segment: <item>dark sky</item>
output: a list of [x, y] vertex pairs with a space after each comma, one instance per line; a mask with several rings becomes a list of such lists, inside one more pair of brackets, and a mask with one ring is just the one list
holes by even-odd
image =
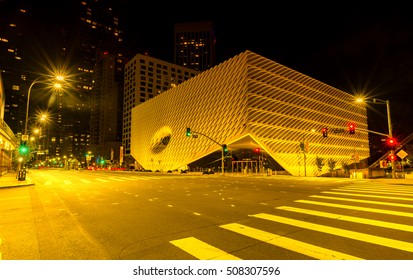
[[[230, 1], [168, 1], [164, 3], [157, 1], [147, 1], [117, 0], [115, 8], [120, 12], [120, 22], [124, 29], [125, 44], [132, 54], [147, 52], [154, 57], [173, 62], [173, 32], [174, 24], [180, 22], [205, 21], [214, 21], [216, 32], [218, 62], [222, 62], [246, 50], [252, 51], [332, 86], [350, 93], [365, 92], [368, 97], [390, 100], [395, 133], [406, 134], [413, 131], [410, 119], [413, 99], [413, 18], [407, 4], [399, 4], [398, 1], [382, 4], [378, 2], [363, 3], [367, 1], [336, 1], [330, 7], [324, 0], [318, 4], [313, 1], [284, 3], [277, 1], [254, 1], [250, 2]], [[68, 1], [73, 4], [74, 0], [62, 0], [54, 3], [58, 12], [43, 10], [46, 14], [46, 18], [61, 18], [70, 17], [70, 7], [64, 3]], [[370, 115], [379, 125], [373, 129], [387, 132], [386, 106], [376, 104], [377, 113]]]

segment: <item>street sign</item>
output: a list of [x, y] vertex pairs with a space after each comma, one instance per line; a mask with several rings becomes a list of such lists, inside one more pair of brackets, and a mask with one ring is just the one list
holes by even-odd
[[23, 140], [21, 141], [28, 141], [29, 137], [28, 139], [28, 135], [22, 135], [21, 139]]
[[351, 154], [350, 158], [352, 158], [350, 159], [356, 163], [359, 163], [359, 154], [357, 153], [353, 153], [355, 154]]
[[336, 128], [331, 130], [333, 131], [331, 132], [336, 133], [342, 133], [346, 130], [342, 129]]
[[398, 156], [402, 159], [404, 159], [407, 155], [408, 157], [408, 152], [407, 154], [404, 150], [400, 150], [397, 154], [397, 156]]

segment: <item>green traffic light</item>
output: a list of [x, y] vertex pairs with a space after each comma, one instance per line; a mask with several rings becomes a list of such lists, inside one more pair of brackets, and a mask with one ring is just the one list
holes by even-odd
[[222, 145], [223, 151], [224, 152], [226, 152], [224, 153], [228, 152], [228, 148], [226, 144], [224, 144]]
[[28, 153], [29, 152], [29, 148], [24, 144], [21, 144], [19, 147], [19, 153], [22, 155], [24, 155]]
[[186, 135], [187, 137], [191, 136], [191, 129], [190, 128], [186, 128]]

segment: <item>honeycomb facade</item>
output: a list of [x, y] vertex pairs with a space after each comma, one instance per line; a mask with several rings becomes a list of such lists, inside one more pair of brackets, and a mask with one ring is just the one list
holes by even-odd
[[[318, 176], [328, 171], [328, 161], [334, 161], [337, 169], [344, 164], [350, 164], [355, 157], [360, 160], [369, 157], [369, 152], [366, 108], [356, 103], [353, 95], [346, 93], [252, 52], [248, 50], [196, 76], [132, 109], [131, 154], [143, 168], [150, 170], [173, 170], [178, 169], [222, 149], [219, 144], [227, 144], [231, 153], [236, 154], [238, 150], [260, 147], [262, 152], [273, 159], [293, 176]], [[350, 135], [346, 127], [350, 123], [356, 124], [356, 133]], [[188, 126], [198, 137], [187, 137], [185, 132]], [[316, 163], [317, 157], [325, 164], [320, 170]], [[324, 127], [328, 129], [328, 137], [323, 137], [321, 131]]]

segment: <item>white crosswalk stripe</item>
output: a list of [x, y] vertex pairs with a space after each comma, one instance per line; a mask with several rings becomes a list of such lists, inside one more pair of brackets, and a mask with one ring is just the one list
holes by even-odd
[[[275, 223], [283, 224], [290, 227], [305, 229], [317, 234], [328, 234], [335, 238], [348, 239], [365, 244], [376, 245], [410, 253], [413, 253], [413, 243], [397, 239], [397, 234], [392, 233], [396, 238], [380, 236], [380, 232], [373, 234], [321, 224], [313, 221], [321, 221], [317, 217], [325, 218], [331, 221], [344, 221], [350, 223], [367, 225], [393, 231], [413, 232], [413, 226], [393, 221], [380, 220], [382, 214], [384, 218], [389, 215], [403, 217], [413, 217], [413, 213], [409, 210], [412, 206], [409, 196], [413, 196], [413, 190], [409, 187], [402, 187], [394, 188], [388, 185], [383, 185], [370, 188], [362, 186], [355, 188], [353, 186], [337, 188], [333, 190], [323, 192], [319, 195], [312, 195], [305, 199], [300, 199], [292, 202], [300, 207], [288, 206], [278, 206], [274, 209], [281, 211], [276, 214], [270, 213], [260, 213], [248, 215], [252, 218]], [[232, 223], [219, 226], [220, 228], [275, 246], [317, 259], [329, 260], [338, 259], [363, 259], [359, 256], [340, 252], [305, 242], [281, 235], [237, 223]], [[229, 256], [236, 258], [237, 256], [226, 253], [214, 246], [207, 244], [193, 236], [171, 241], [175, 246], [200, 259], [224, 259]], [[362, 213], [375, 213], [379, 215], [374, 219], [363, 217]], [[351, 215], [345, 215], [341, 212], [335, 213], [336, 209], [351, 210]], [[321, 206], [324, 211], [311, 209], [305, 206]], [[292, 217], [287, 217], [289, 213], [297, 213]], [[365, 199], [354, 199], [348, 197], [362, 197]], [[399, 211], [388, 209], [396, 206]], [[377, 207], [369, 207], [367, 203]], [[365, 203], [366, 207], [358, 206]], [[331, 211], [325, 210], [327, 206]], [[353, 213], [361, 214], [358, 216]], [[406, 209], [406, 211], [399, 210]]]
[[101, 182], [109, 182], [111, 181], [99, 178], [94, 179]]

